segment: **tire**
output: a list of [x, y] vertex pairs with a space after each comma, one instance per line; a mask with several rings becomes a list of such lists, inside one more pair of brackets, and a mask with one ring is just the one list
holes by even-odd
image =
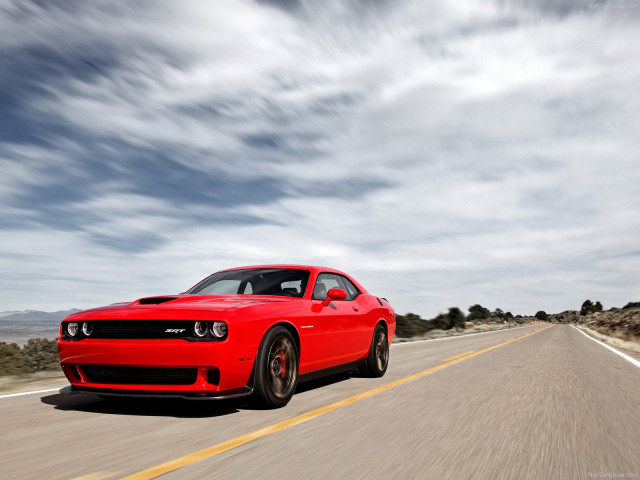
[[259, 348], [256, 361], [254, 395], [260, 405], [270, 408], [279, 408], [285, 406], [290, 400], [296, 388], [298, 377], [298, 350], [294, 338], [286, 328], [277, 326], [268, 331], [264, 337]]
[[382, 377], [386, 372], [388, 366], [389, 352], [388, 337], [385, 329], [382, 325], [378, 324], [374, 331], [368, 357], [365, 361], [361, 370], [364, 376], [377, 378], [378, 377]]

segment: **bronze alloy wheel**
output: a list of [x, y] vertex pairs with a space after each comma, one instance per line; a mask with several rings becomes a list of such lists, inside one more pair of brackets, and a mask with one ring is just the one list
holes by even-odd
[[389, 361], [389, 347], [387, 333], [385, 328], [382, 324], [378, 324], [375, 328], [372, 337], [369, 353], [366, 359], [363, 363], [360, 369], [361, 374], [368, 377], [382, 377], [386, 372]]
[[376, 359], [377, 367], [379, 371], [385, 371], [387, 366], [389, 355], [389, 348], [387, 339], [385, 331], [383, 329], [379, 329], [376, 336], [375, 343], [375, 355]]
[[275, 339], [271, 346], [267, 360], [268, 364], [267, 368], [271, 390], [275, 396], [282, 399], [290, 396], [295, 386], [297, 374], [296, 350], [290, 338], [283, 335]]
[[298, 347], [291, 332], [285, 327], [279, 325], [270, 329], [263, 338], [259, 347], [255, 365], [254, 398], [259, 406], [270, 408], [277, 408], [282, 407], [288, 403], [296, 389], [298, 378]]

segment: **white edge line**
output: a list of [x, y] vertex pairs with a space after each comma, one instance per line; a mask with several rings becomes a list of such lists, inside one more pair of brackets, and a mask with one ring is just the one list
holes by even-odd
[[399, 342], [392, 343], [391, 347], [403, 345], [410, 345], [420, 343], [437, 341], [444, 340], [449, 340], [459, 338], [463, 338], [477, 335], [509, 331], [541, 325], [542, 324], [536, 324], [534, 325], [527, 325], [520, 327], [515, 327], [476, 333], [451, 336], [433, 339], [411, 341]]
[[49, 392], [58, 391], [62, 388], [65, 388], [63, 387], [57, 387], [59, 388], [46, 389], [34, 391], [21, 392], [17, 393], [2, 395], [0, 395], [0, 399], [27, 395], [34, 394], [45, 393]]
[[572, 325], [572, 327], [584, 335], [591, 340], [598, 343], [611, 351], [616, 354], [635, 365], [635, 366], [640, 368], [640, 361], [639, 361], [628, 355], [592, 337], [580, 329]]

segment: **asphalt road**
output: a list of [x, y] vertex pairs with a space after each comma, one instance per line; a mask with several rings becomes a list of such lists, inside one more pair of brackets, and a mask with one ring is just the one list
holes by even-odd
[[[339, 375], [301, 388], [287, 407], [277, 410], [256, 410], [240, 401], [215, 402], [139, 401], [114, 404], [83, 395], [65, 396], [56, 392], [0, 399], [0, 479], [118, 479], [144, 471], [138, 478], [187, 479], [281, 478], [286, 479], [471, 479], [551, 479], [640, 478], [640, 368], [593, 342], [570, 326], [534, 326], [436, 341], [393, 345], [388, 375], [378, 380]], [[165, 463], [184, 456], [180, 469]]]

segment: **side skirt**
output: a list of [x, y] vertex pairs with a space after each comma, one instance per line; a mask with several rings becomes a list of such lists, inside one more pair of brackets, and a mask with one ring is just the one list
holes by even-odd
[[298, 376], [298, 384], [308, 382], [323, 377], [328, 376], [347, 371], [351, 370], [355, 370], [363, 364], [362, 360], [353, 362], [312, 372], [302, 375]]

